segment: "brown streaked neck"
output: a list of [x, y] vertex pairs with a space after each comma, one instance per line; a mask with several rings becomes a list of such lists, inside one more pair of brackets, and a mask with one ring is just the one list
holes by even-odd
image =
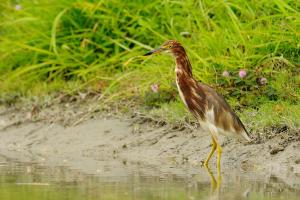
[[176, 48], [172, 49], [172, 53], [175, 58], [176, 64], [176, 71], [182, 73], [177, 73], [177, 75], [181, 74], [191, 78], [193, 78], [192, 71], [192, 67], [190, 63], [189, 59], [184, 48], [181, 46], [177, 46]]

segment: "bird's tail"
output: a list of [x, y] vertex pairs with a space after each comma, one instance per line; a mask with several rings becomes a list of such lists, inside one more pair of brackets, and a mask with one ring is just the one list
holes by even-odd
[[245, 128], [241, 134], [242, 138], [248, 142], [251, 142], [251, 138], [249, 133], [248, 133], [246, 129]]

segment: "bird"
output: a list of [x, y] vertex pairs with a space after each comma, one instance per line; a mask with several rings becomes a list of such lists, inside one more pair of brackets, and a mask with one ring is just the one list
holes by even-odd
[[209, 162], [215, 151], [217, 151], [217, 168], [220, 169], [221, 165], [221, 161], [222, 149], [219, 141], [220, 135], [231, 136], [242, 139], [243, 140], [249, 142], [251, 141], [251, 136], [240, 119], [221, 94], [217, 93], [213, 88], [206, 84], [197, 81], [193, 75], [192, 71], [192, 67], [185, 49], [181, 44], [181, 43], [175, 40], [168, 40], [159, 47], [143, 55], [146, 56], [167, 52], [171, 54], [175, 60], [176, 85], [181, 99], [187, 108], [197, 120], [202, 128], [210, 132], [212, 145], [209, 154], [203, 163], [204, 167], [208, 167]]

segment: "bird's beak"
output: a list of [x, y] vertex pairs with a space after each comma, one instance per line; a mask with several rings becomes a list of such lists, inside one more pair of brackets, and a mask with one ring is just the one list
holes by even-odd
[[159, 48], [153, 50], [143, 55], [144, 56], [148, 56], [153, 54], [157, 54], [161, 52], [163, 50], [160, 46]]

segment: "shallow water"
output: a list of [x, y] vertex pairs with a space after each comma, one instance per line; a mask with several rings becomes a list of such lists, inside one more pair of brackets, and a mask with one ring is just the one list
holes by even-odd
[[3, 200], [45, 200], [49, 199], [62, 200], [75, 200], [79, 199], [96, 200], [123, 200], [131, 199], [138, 200], [142, 199], [149, 200], [169, 199], [176, 200], [189, 199], [187, 200], [206, 199], [254, 199], [252, 200], [265, 199], [271, 200], [280, 199], [285, 199], [294, 200], [299, 199], [300, 193], [299, 189], [288, 184], [275, 177], [267, 177], [261, 176], [257, 177], [253, 174], [240, 174], [235, 173], [229, 174], [222, 174], [222, 180], [218, 188], [218, 179], [212, 174], [210, 174], [202, 169], [205, 173], [196, 173], [176, 174], [178, 175], [160, 173], [155, 176], [155, 170], [149, 169], [150, 173], [144, 173], [148, 169], [139, 170], [137, 167], [131, 170], [127, 168], [126, 173], [108, 176], [101, 173], [93, 174], [84, 174], [77, 170], [72, 170], [65, 167], [48, 167], [33, 163], [22, 163], [14, 161], [4, 161], [0, 163], [0, 199]]

